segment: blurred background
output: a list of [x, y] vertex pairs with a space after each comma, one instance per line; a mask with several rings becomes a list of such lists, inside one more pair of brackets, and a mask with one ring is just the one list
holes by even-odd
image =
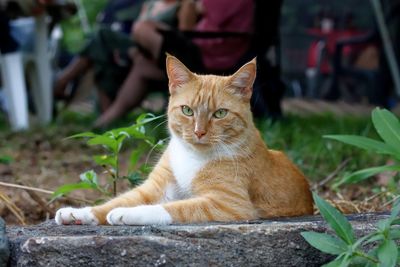
[[[350, 173], [371, 166], [392, 164], [393, 160], [380, 154], [369, 153], [323, 137], [329, 134], [350, 134], [379, 139], [371, 120], [371, 111], [376, 107], [386, 108], [398, 116], [400, 112], [398, 103], [400, 94], [399, 50], [400, 40], [400, 1], [394, 0], [282, 0], [249, 0], [254, 6], [252, 30], [237, 32], [231, 29], [200, 35], [192, 31], [183, 31], [188, 37], [212, 39], [235, 38], [248, 42], [248, 49], [235, 64], [224, 70], [202, 69], [203, 73], [230, 74], [246, 61], [257, 56], [258, 70], [252, 102], [256, 123], [270, 148], [284, 150], [310, 179], [314, 189], [329, 198], [345, 213], [386, 210], [389, 202], [399, 195], [399, 176], [397, 172], [375, 175], [360, 184], [337, 188], [331, 185]], [[97, 172], [101, 181], [106, 181], [104, 170], [89, 157], [102, 150], [77, 140], [64, 140], [71, 134], [88, 131], [102, 133], [107, 130], [132, 124], [142, 114], [148, 112], [160, 115], [165, 112], [167, 97], [166, 80], [149, 82], [144, 98], [125, 114], [108, 125], [96, 127], [94, 122], [104, 112], [98, 88], [109, 75], [114, 86], [121, 87], [133, 62], [128, 50], [102, 50], [106, 45], [91, 52], [93, 62], [107, 54], [110, 64], [115, 65], [111, 75], [96, 67], [89, 70], [77, 69], [58, 93], [58, 83], [69, 68], [95, 38], [102, 40], [101, 30], [117, 32], [130, 37], [132, 26], [139, 16], [146, 0], [0, 0], [1, 10], [0, 101], [0, 214], [9, 224], [36, 223], [52, 216], [57, 207], [67, 204], [80, 204], [79, 199], [92, 203], [100, 198], [99, 192], [87, 193], [78, 190], [71, 193], [72, 197], [54, 199], [53, 192], [62, 185], [79, 181], [79, 174], [90, 168]], [[139, 169], [130, 165], [132, 149], [138, 149], [134, 139], [121, 153], [121, 169], [127, 171]], [[145, 133], [157, 139], [167, 138], [165, 123]], [[121, 185], [121, 189], [129, 187], [131, 183], [127, 181]], [[154, 158], [144, 153], [143, 158]], [[100, 67], [109, 64], [101, 62]]]

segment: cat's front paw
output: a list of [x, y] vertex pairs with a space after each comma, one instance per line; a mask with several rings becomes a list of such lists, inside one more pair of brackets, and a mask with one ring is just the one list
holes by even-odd
[[112, 225], [137, 225], [160, 224], [168, 224], [172, 223], [172, 218], [166, 209], [160, 205], [144, 205], [131, 208], [117, 208], [110, 211], [107, 215], [107, 222]]
[[81, 208], [74, 208], [68, 207], [66, 208], [62, 208], [57, 211], [55, 216], [55, 220], [57, 224], [62, 225], [74, 224], [79, 225], [83, 224], [86, 225], [98, 225], [99, 221], [93, 213], [91, 207]]

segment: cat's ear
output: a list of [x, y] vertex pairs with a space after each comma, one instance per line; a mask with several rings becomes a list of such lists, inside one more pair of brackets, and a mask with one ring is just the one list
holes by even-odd
[[175, 92], [178, 87], [188, 82], [194, 78], [194, 76], [192, 72], [180, 61], [175, 57], [167, 53], [166, 62], [166, 69], [169, 81], [169, 88], [171, 95]]
[[256, 75], [256, 58], [254, 58], [254, 59], [244, 65], [236, 72], [230, 77], [229, 82], [229, 87], [234, 89], [234, 93], [239, 95], [246, 99], [250, 99], [252, 94], [252, 89], [253, 85]]

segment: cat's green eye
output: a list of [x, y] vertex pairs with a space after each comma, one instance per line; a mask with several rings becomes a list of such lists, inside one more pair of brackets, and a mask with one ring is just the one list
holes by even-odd
[[182, 108], [182, 113], [187, 116], [193, 116], [193, 111], [189, 106], [185, 105], [183, 105]]
[[219, 109], [215, 112], [214, 112], [213, 116], [216, 118], [220, 119], [225, 117], [227, 115], [228, 111], [229, 110], [225, 109], [221, 108], [222, 109]]

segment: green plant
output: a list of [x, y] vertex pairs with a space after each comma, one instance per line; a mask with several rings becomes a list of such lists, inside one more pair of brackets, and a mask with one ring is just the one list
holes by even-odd
[[[376, 230], [356, 240], [353, 229], [346, 217], [315, 193], [313, 193], [314, 200], [322, 216], [336, 234], [336, 237], [325, 233], [309, 232], [302, 232], [301, 234], [309, 244], [323, 252], [338, 256], [333, 260], [323, 266], [338, 266], [345, 267], [351, 264], [362, 266], [371, 266], [386, 267], [395, 266], [400, 263], [399, 252], [399, 248], [394, 241], [400, 239], [400, 229], [394, 226], [400, 224], [400, 200], [397, 200], [393, 205], [389, 218], [378, 221], [376, 226]], [[365, 251], [368, 244], [371, 249]]]
[[[147, 161], [139, 166], [139, 161], [147, 151], [162, 148], [164, 144], [163, 140], [157, 141], [155, 137], [149, 134], [145, 126], [150, 123], [164, 116], [157, 116], [147, 113], [141, 115], [136, 119], [136, 123], [128, 127], [120, 128], [107, 131], [102, 134], [98, 134], [91, 132], [85, 132], [73, 135], [67, 138], [86, 138], [88, 146], [99, 146], [103, 148], [104, 153], [94, 155], [93, 159], [95, 163], [103, 167], [108, 176], [109, 183], [103, 186], [99, 183], [97, 173], [93, 170], [89, 170], [81, 174], [79, 183], [66, 184], [58, 188], [53, 195], [53, 199], [62, 196], [76, 190], [88, 189], [95, 190], [106, 196], [116, 196], [117, 192], [117, 182], [122, 179], [126, 179], [134, 186], [138, 185], [150, 171]], [[132, 152], [130, 158], [130, 167], [126, 175], [121, 175], [120, 160], [120, 153], [127, 138], [134, 139], [136, 146]]]
[[[336, 188], [344, 184], [353, 183], [357, 183], [375, 175], [387, 171], [393, 171], [397, 172], [400, 171], [400, 125], [399, 121], [393, 113], [385, 109], [375, 108], [372, 112], [372, 121], [375, 128], [382, 140], [376, 140], [362, 136], [352, 135], [326, 135], [323, 137], [333, 139], [348, 144], [373, 152], [390, 156], [394, 164], [367, 168], [355, 172], [344, 176], [344, 177], [334, 184], [333, 187]], [[396, 183], [398, 182], [398, 173], [394, 178]]]
[[0, 164], [10, 164], [13, 160], [14, 159], [10, 156], [6, 155], [1, 155], [0, 158]]

